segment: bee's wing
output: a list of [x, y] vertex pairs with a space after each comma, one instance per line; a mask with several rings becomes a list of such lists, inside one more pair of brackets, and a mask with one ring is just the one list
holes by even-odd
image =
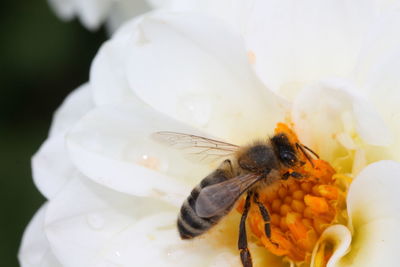
[[212, 139], [200, 136], [189, 134], [174, 132], [165, 131], [161, 131], [153, 134], [154, 139], [160, 142], [179, 149], [184, 150], [188, 157], [198, 160], [207, 160], [205, 159], [213, 160], [221, 158], [225, 158], [235, 153], [240, 147], [236, 145], [225, 142]]
[[251, 187], [254, 183], [258, 181], [262, 176], [255, 174], [248, 174], [235, 177], [221, 183], [216, 184], [203, 188], [200, 192], [195, 205], [196, 214], [201, 217], [206, 218], [221, 214], [229, 210], [238, 198]]

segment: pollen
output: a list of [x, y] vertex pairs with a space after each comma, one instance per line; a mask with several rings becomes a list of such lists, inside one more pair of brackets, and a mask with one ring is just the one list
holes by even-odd
[[[313, 250], [318, 238], [327, 227], [340, 221], [340, 216], [345, 208], [346, 187], [341, 186], [343, 179], [338, 179], [339, 176], [327, 161], [313, 157], [306, 158], [305, 154], [299, 153], [299, 160], [305, 163], [295, 169], [283, 170], [281, 172], [294, 171], [302, 174], [302, 178], [291, 178], [277, 182], [275, 186], [268, 187], [259, 191], [260, 200], [267, 209], [270, 215], [271, 238], [267, 238], [264, 228], [265, 222], [256, 204], [251, 206], [247, 222], [257, 243], [276, 255], [285, 257], [294, 263], [310, 263]], [[286, 124], [278, 123], [275, 133], [285, 133], [292, 144], [299, 143], [296, 135]], [[238, 209], [241, 213], [242, 203], [239, 203]], [[325, 256], [330, 254], [325, 252]]]

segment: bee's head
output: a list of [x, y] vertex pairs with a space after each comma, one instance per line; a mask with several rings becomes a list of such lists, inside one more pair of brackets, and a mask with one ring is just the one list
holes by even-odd
[[297, 157], [295, 146], [291, 144], [288, 138], [285, 134], [281, 133], [276, 135], [271, 138], [271, 143], [274, 148], [275, 153], [281, 163], [288, 167], [292, 167], [298, 164], [299, 162], [298, 155]]
[[271, 147], [265, 144], [256, 144], [249, 146], [241, 156], [239, 156], [238, 161], [240, 167], [248, 171], [255, 172], [262, 172], [268, 169], [272, 169], [277, 168], [278, 162], [275, 153]]

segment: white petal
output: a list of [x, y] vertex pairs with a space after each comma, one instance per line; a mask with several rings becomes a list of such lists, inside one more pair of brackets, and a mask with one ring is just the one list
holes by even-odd
[[90, 81], [94, 101], [97, 105], [130, 102], [137, 106], [139, 101], [130, 87], [127, 80], [125, 70], [125, 59], [127, 52], [128, 54], [126, 37], [124, 33], [119, 33], [117, 36], [103, 44], [93, 61], [90, 73]]
[[126, 21], [140, 14], [142, 14], [150, 10], [150, 5], [146, 1], [142, 0], [119, 0], [113, 5], [108, 15], [107, 27], [109, 32], [113, 33], [116, 30]]
[[170, 8], [171, 5], [174, 0], [147, 0], [148, 3], [154, 8]]
[[95, 30], [99, 28], [102, 23], [107, 20], [107, 26], [110, 32], [111, 33], [121, 25], [125, 21], [149, 10], [150, 6], [143, 0], [83, 0], [47, 0], [55, 13], [61, 18], [65, 20], [70, 20], [76, 16], [82, 23], [85, 27], [91, 30]]
[[158, 131], [173, 131], [197, 134], [195, 130], [179, 123], [148, 108], [117, 105], [119, 106], [103, 106], [92, 111], [79, 122], [69, 134], [67, 144], [73, 162], [85, 175], [97, 182], [123, 192], [143, 196], [162, 192], [170, 197], [175, 196], [180, 203], [184, 194], [211, 170], [210, 166], [191, 163], [183, 157], [185, 151], [178, 151], [153, 141], [152, 134]]
[[[202, 267], [205, 266], [241, 266], [238, 255], [224, 247], [215, 247], [215, 243], [209, 242], [208, 238], [199, 238], [188, 241], [181, 241], [176, 230], [176, 213], [160, 213], [148, 217], [141, 220], [114, 239], [109, 250], [105, 256], [108, 262], [120, 264], [116, 266], [131, 266], [133, 261], [136, 266], [171, 266], [169, 267], [186, 266]], [[98, 266], [105, 266], [100, 264]]]
[[27, 227], [24, 233], [18, 255], [19, 262], [22, 267], [60, 267], [62, 266], [56, 258], [51, 250], [50, 246], [44, 231], [44, 221], [45, 213], [47, 208], [47, 204], [44, 204], [37, 212]]
[[400, 231], [398, 231], [398, 226], [400, 222], [400, 201], [398, 191], [400, 184], [400, 163], [392, 161], [381, 161], [367, 166], [356, 178], [351, 185], [349, 191], [347, 199], [347, 204], [350, 221], [353, 231], [353, 241], [351, 247], [351, 251], [342, 260], [338, 266], [374, 266], [397, 266], [400, 259], [398, 252], [398, 241], [400, 237]]
[[93, 30], [97, 29], [107, 16], [110, 9], [113, 4], [113, 1], [107, 0], [86, 0], [84, 1], [75, 1], [75, 11], [80, 19], [83, 25], [89, 29]]
[[55, 254], [62, 264], [67, 267], [92, 266], [97, 266], [93, 264], [103, 257], [106, 249], [110, 246], [113, 239], [120, 234], [124, 236], [124, 231], [133, 225], [134, 222], [142, 217], [155, 212], [167, 211], [171, 208], [167, 205], [155, 200], [138, 198], [107, 189], [84, 178], [75, 177], [50, 203], [47, 209], [45, 221], [45, 231], [52, 248]]
[[54, 114], [54, 116], [48, 139], [44, 142], [40, 148], [32, 158], [32, 168], [33, 178], [36, 185], [41, 192], [46, 198], [51, 199], [66, 183], [76, 171], [67, 153], [65, 145], [65, 133], [87, 112], [94, 107], [91, 97], [90, 86], [86, 83], [74, 91], [68, 96]]
[[[400, 77], [399, 73], [400, 65], [400, 47], [397, 54], [392, 56], [383, 64], [378, 66], [378, 70], [370, 77], [369, 88], [369, 97], [373, 102], [388, 126], [393, 136], [400, 136], [400, 125], [399, 121], [400, 115], [400, 108], [399, 104], [400, 94]], [[400, 155], [398, 152], [400, 148], [400, 138], [393, 138], [393, 142], [385, 151], [381, 151], [375, 154], [385, 154], [387, 159], [400, 160]]]
[[221, 22], [208, 17], [195, 14], [178, 14], [156, 13], [144, 17], [133, 30], [133, 36], [129, 45], [127, 67], [127, 75], [130, 86], [137, 94], [143, 100], [154, 108], [179, 120], [206, 131], [211, 134], [235, 142], [241, 142], [255, 136], [262, 137], [271, 132], [276, 123], [284, 118], [283, 102], [265, 89], [257, 80], [247, 62], [246, 54], [239, 35], [234, 34]]
[[72, 19], [74, 16], [74, 3], [73, 1], [57, 0], [48, 0], [49, 5], [50, 5], [55, 13], [62, 19], [67, 21]]
[[381, 161], [376, 163], [371, 164], [361, 171], [354, 181], [352, 183], [347, 197], [348, 209], [350, 216], [356, 221], [352, 223], [359, 225], [379, 219], [390, 218], [400, 218], [400, 196], [398, 192], [398, 189], [400, 185], [400, 164], [393, 161]]
[[75, 179], [50, 203], [46, 217], [46, 232], [54, 251], [65, 267], [77, 267], [136, 266], [206, 266], [214, 260], [224, 249], [217, 249], [204, 238], [185, 242], [180, 239], [176, 229], [176, 223], [177, 209], [150, 198], [143, 198], [130, 196], [107, 189], [85, 179]]
[[388, 145], [391, 141], [391, 135], [384, 122], [370, 104], [361, 96], [355, 94], [352, 85], [344, 81], [336, 80], [318, 83], [308, 87], [299, 93], [298, 97], [294, 101], [292, 115], [297, 133], [302, 141], [320, 153], [322, 158], [331, 161], [336, 157], [343, 156], [344, 148], [349, 149], [355, 149], [355, 145], [352, 140], [357, 136], [361, 137], [365, 143], [373, 145]]
[[87, 0], [83, 1], [67, 0], [49, 0], [49, 3], [57, 14], [59, 16], [63, 19], [68, 20], [72, 19], [75, 15], [79, 18], [84, 26], [91, 30], [97, 29], [105, 18], [106, 18], [107, 14], [113, 3], [113, 1], [107, 0]]
[[[360, 60], [356, 74], [361, 89], [366, 93], [385, 121], [394, 136], [399, 136], [400, 132], [400, 125], [399, 121], [400, 113], [400, 107], [398, 103], [400, 98], [400, 77], [399, 73], [400, 65], [400, 36], [398, 32], [400, 25], [400, 8], [389, 13], [374, 28], [366, 42], [365, 46], [360, 55]], [[384, 151], [375, 152], [375, 157], [384, 154], [391, 159], [400, 160], [400, 155], [398, 152], [400, 148], [400, 138], [394, 138], [394, 143]]]
[[362, 89], [366, 89], [369, 91], [373, 91], [377, 89], [370, 85], [371, 81], [375, 80], [377, 75], [384, 75], [386, 70], [382, 70], [386, 62], [394, 60], [393, 56], [399, 53], [400, 40], [400, 36], [397, 29], [400, 27], [400, 7], [383, 13], [381, 17], [373, 24], [365, 37], [358, 60], [355, 71], [356, 76], [359, 82], [363, 85]]
[[82, 116], [94, 107], [91, 92], [91, 86], [88, 84], [84, 84], [69, 94], [55, 113], [53, 119], [49, 135], [54, 136], [61, 134], [63, 134], [72, 127], [74, 123], [78, 121]]
[[398, 229], [400, 219], [379, 219], [368, 223], [358, 226], [353, 236], [353, 241], [350, 252], [334, 266], [343, 267], [353, 266], [356, 267], [366, 267], [387, 266], [393, 267], [397, 266], [400, 260], [400, 256], [398, 252], [398, 241], [400, 237], [400, 233]]
[[374, 1], [343, 1], [334, 0], [321, 2], [317, 0], [298, 1], [294, 0], [274, 0], [268, 1], [256, 0], [253, 7], [253, 11], [249, 17], [245, 36], [248, 50], [255, 55], [254, 66], [258, 75], [269, 88], [282, 93], [287, 96], [292, 96], [303, 84], [325, 78], [347, 75], [354, 67], [364, 34], [375, 16]]
[[35, 184], [42, 194], [48, 199], [54, 197], [57, 193], [77, 171], [76, 167], [72, 163], [66, 150], [64, 133], [51, 137], [44, 142], [37, 153], [32, 157], [32, 173]]
[[316, 258], [315, 258], [318, 251], [321, 245], [321, 243], [325, 242], [333, 246], [333, 253], [330, 258], [327, 264], [327, 267], [331, 267], [336, 266], [337, 262], [348, 252], [352, 238], [351, 233], [348, 228], [342, 225], [331, 225], [323, 232], [314, 248], [311, 262], [310, 266], [314, 266]]
[[203, 13], [221, 19], [229, 25], [234, 30], [239, 32], [243, 31], [254, 2], [253, 0], [244, 1], [238, 0], [221, 0], [217, 1], [209, 0], [148, 0], [153, 7], [166, 9], [171, 10], [177, 12], [190, 12]]

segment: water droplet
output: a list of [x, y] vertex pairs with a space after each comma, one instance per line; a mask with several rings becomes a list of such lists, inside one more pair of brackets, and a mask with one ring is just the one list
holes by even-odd
[[140, 156], [139, 160], [135, 161], [138, 162], [136, 163], [143, 166], [147, 168], [159, 171], [164, 171], [167, 167], [168, 166], [167, 163], [162, 161], [156, 157], [150, 156], [146, 154], [142, 154], [144, 155]]
[[212, 112], [212, 102], [211, 98], [205, 96], [197, 95], [190, 95], [192, 96], [187, 96], [183, 98], [179, 101], [177, 106], [178, 110], [178, 114], [185, 120], [195, 124], [196, 125], [202, 127], [206, 126], [210, 120]]
[[104, 219], [101, 215], [92, 213], [92, 214], [87, 215], [87, 221], [89, 225], [89, 226], [96, 230], [99, 230], [103, 228], [105, 223]]
[[179, 248], [173, 247], [171, 247], [166, 249], [166, 253], [169, 259], [173, 261], [177, 261], [182, 258], [183, 254], [184, 254], [181, 249], [180, 251]]

